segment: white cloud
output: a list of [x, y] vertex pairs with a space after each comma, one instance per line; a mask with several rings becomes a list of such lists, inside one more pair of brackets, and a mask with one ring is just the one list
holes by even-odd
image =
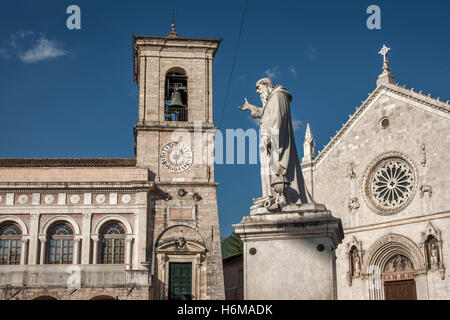
[[55, 43], [47, 39], [42, 37], [43, 38], [39, 38], [35, 46], [26, 51], [18, 54], [22, 62], [29, 63], [33, 63], [65, 55], [67, 54], [67, 52], [57, 47]]
[[22, 62], [27, 63], [35, 63], [41, 61], [48, 60], [59, 56], [63, 56], [69, 54], [69, 52], [61, 48], [59, 44], [46, 38], [45, 35], [41, 34], [37, 35], [34, 31], [19, 31], [12, 35], [10, 39], [10, 43], [11, 47], [15, 49], [18, 57]]
[[302, 121], [300, 120], [292, 119], [292, 122], [293, 130], [296, 131], [300, 129], [302, 125]]
[[278, 77], [280, 74], [280, 68], [279, 66], [275, 66], [273, 67], [268, 69], [264, 71], [264, 74], [268, 77], [272, 79], [278, 78]]
[[292, 65], [288, 67], [288, 71], [295, 76], [297, 76], [297, 72], [295, 66]]

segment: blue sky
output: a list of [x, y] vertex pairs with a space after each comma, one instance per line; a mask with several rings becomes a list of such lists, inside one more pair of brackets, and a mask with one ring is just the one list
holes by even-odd
[[[256, 127], [246, 114], [236, 109], [246, 96], [254, 104], [260, 103], [255, 91], [255, 81], [271, 72], [276, 84], [280, 83], [288, 89], [294, 97], [291, 107], [296, 126], [296, 140], [300, 155], [306, 123], [310, 123], [318, 151], [322, 148], [373, 89], [382, 65], [382, 58], [377, 53], [385, 42], [390, 48], [390, 66], [396, 81], [444, 100], [450, 99], [450, 49], [448, 16], [450, 12], [450, 2], [444, 0], [424, 1], [369, 1], [359, 0], [337, 1], [249, 1], [227, 103], [224, 102], [244, 7], [244, 1], [82, 1], [40, 1], [2, 0], [0, 10], [0, 158], [29, 157], [80, 157], [133, 158], [133, 128], [137, 120], [137, 87], [133, 80], [131, 34], [167, 36], [170, 29], [170, 15], [172, 8], [176, 8], [176, 29], [180, 36], [223, 39], [214, 63], [214, 118], [219, 129]], [[259, 165], [216, 165], [216, 179], [219, 183], [218, 196], [221, 233], [224, 237], [232, 232], [231, 224], [239, 222], [251, 204], [251, 199], [260, 195]], [[66, 9], [71, 3], [81, 7], [81, 30], [67, 30], [66, 25]], [[381, 30], [369, 30], [366, 26], [366, 9], [371, 3], [381, 7]], [[220, 122], [223, 107], [224, 115]]]

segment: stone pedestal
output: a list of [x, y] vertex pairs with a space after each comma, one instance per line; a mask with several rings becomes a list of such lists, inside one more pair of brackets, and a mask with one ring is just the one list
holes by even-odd
[[251, 208], [250, 216], [245, 216], [239, 224], [233, 225], [235, 232], [242, 238], [244, 245], [244, 299], [249, 300], [284, 299], [288, 300], [331, 299], [337, 299], [335, 250], [344, 237], [341, 220], [333, 217], [324, 205], [312, 203], [284, 207], [282, 211], [277, 213], [269, 213], [265, 208], [255, 206]]

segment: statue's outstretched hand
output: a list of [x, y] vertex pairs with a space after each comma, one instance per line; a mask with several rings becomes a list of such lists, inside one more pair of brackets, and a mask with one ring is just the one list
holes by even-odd
[[245, 97], [245, 101], [244, 105], [243, 105], [239, 107], [238, 108], [243, 111], [250, 110], [252, 106], [250, 103], [249, 104], [247, 100]]

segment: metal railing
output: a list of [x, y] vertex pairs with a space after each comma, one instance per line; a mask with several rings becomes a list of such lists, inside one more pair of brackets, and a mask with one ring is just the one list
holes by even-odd
[[188, 111], [186, 107], [170, 107], [166, 106], [165, 110], [164, 119], [167, 121], [188, 121]]

